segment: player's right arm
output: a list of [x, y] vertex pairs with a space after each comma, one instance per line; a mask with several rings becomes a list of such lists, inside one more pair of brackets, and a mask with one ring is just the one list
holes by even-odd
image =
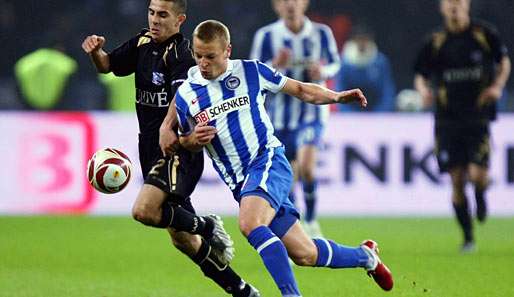
[[86, 37], [82, 44], [83, 49], [90, 57], [98, 72], [101, 73], [106, 73], [110, 72], [110, 62], [109, 55], [102, 49], [105, 43], [105, 39], [103, 36], [91, 35]]
[[181, 146], [188, 150], [195, 152], [201, 151], [205, 145], [209, 144], [216, 134], [217, 130], [214, 126], [209, 126], [207, 121], [199, 123], [194, 119], [188, 110], [188, 105], [180, 93], [180, 87], [175, 95], [175, 104], [173, 104], [172, 108], [175, 112], [179, 127], [179, 141]]
[[343, 90], [343, 91], [336, 92], [318, 84], [301, 82], [290, 78], [286, 78], [286, 81], [281, 91], [289, 95], [299, 99], [307, 103], [319, 105], [336, 103], [345, 104], [356, 102], [364, 109], [367, 105], [367, 100], [363, 93], [360, 89]]
[[169, 106], [167, 114], [160, 127], [159, 132], [159, 144], [162, 152], [164, 156], [168, 156], [172, 154], [177, 150], [177, 146], [179, 143], [177, 136], [173, 130], [173, 127], [178, 123], [177, 118], [175, 104], [175, 96]]

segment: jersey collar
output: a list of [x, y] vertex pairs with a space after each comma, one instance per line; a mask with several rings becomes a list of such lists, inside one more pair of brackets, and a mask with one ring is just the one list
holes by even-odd
[[155, 42], [152, 38], [152, 43], [157, 46], [162, 46], [166, 47], [172, 43], [173, 42], [177, 43], [175, 44], [180, 44], [180, 43], [184, 38], [184, 36], [179, 32], [170, 37], [166, 40], [160, 43]]

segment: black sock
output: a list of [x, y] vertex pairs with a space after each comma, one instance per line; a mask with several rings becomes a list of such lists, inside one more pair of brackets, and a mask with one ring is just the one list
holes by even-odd
[[158, 226], [159, 227], [164, 228], [171, 227], [178, 231], [182, 231], [187, 232], [193, 234], [198, 234], [208, 239], [212, 237], [212, 235], [214, 228], [214, 223], [210, 220], [206, 220], [203, 218], [192, 213], [180, 206], [172, 203], [167, 200], [162, 206], [162, 210], [161, 221]]
[[485, 195], [485, 188], [483, 187], [475, 186], [475, 195], [476, 201], [484, 201]]
[[487, 215], [487, 205], [485, 199], [485, 192], [486, 188], [485, 187], [475, 186], [475, 190], [476, 208], [476, 213], [478, 221], [483, 223], [486, 219]]
[[211, 279], [228, 293], [238, 297], [248, 296], [249, 288], [236, 273], [232, 270], [230, 266], [221, 264], [220, 262], [211, 251], [212, 250], [205, 240], [202, 239], [202, 244], [197, 254], [192, 258], [194, 262], [198, 264], [205, 276]]
[[453, 207], [458, 221], [462, 229], [464, 234], [464, 238], [466, 242], [472, 242], [474, 241], [472, 231], [472, 223], [467, 200], [465, 197], [464, 200], [461, 204], [457, 204], [453, 203]]

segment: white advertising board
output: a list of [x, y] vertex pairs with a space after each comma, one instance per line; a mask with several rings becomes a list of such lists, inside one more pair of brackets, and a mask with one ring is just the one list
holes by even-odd
[[[137, 122], [134, 114], [98, 113], [34, 113], [4, 112], [0, 115], [0, 125], [3, 136], [0, 140], [0, 150], [3, 160], [0, 170], [0, 214], [61, 213], [130, 214], [132, 204], [142, 183], [138, 160], [137, 137]], [[387, 216], [410, 215], [447, 215], [451, 213], [449, 181], [447, 175], [439, 175], [436, 162], [431, 152], [433, 145], [432, 120], [430, 114], [332, 114], [325, 133], [325, 144], [319, 155], [318, 169], [319, 185], [319, 197], [318, 208], [321, 215], [376, 215]], [[492, 215], [511, 216], [514, 212], [514, 115], [502, 114], [499, 120], [492, 125], [492, 144], [491, 175], [493, 183], [488, 194]], [[113, 147], [124, 151], [133, 161], [135, 173], [128, 187], [118, 194], [106, 195], [95, 192], [87, 183], [85, 171], [87, 160], [96, 150], [103, 147]], [[237, 205], [230, 194], [207, 160], [204, 175], [193, 196], [193, 203], [199, 213], [237, 214]], [[298, 199], [300, 209], [303, 203]], [[469, 198], [473, 194], [469, 188]], [[301, 190], [297, 196], [301, 198]]]

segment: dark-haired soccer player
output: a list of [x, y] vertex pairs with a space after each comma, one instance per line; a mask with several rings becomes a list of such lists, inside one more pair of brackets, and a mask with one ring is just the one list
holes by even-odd
[[507, 55], [507, 49], [500, 39], [496, 31], [489, 26], [470, 18], [470, 0], [440, 0], [440, 8], [444, 21], [444, 28], [432, 34], [418, 56], [415, 66], [415, 87], [421, 94], [427, 107], [435, 100], [435, 124], [436, 154], [440, 170], [450, 174], [452, 183], [452, 201], [456, 216], [464, 234], [464, 241], [460, 251], [469, 253], [475, 249], [471, 217], [465, 192], [465, 186], [468, 181], [472, 182], [475, 188], [476, 210], [477, 219], [481, 222], [485, 221], [487, 212], [485, 193], [488, 185], [489, 145], [489, 123], [496, 117], [496, 102], [500, 97], [510, 72], [510, 61]]
[[228, 265], [233, 255], [232, 241], [224, 229], [220, 218], [213, 215], [204, 217], [196, 216], [190, 197], [203, 171], [203, 153], [192, 153], [179, 147], [176, 135], [172, 129], [160, 129], [175, 91], [186, 77], [187, 70], [195, 64], [188, 41], [179, 32], [181, 24], [186, 20], [186, 0], [151, 0], [148, 9], [149, 30], [144, 30], [108, 54], [103, 49], [105, 38], [97, 35], [88, 36], [84, 41], [82, 46], [85, 52], [89, 54], [98, 71], [102, 73], [112, 72], [116, 75], [123, 76], [136, 73], [136, 107], [140, 130], [139, 139], [139, 154], [145, 183], [140, 192], [133, 208], [133, 215], [135, 219], [149, 226], [168, 229], [174, 245], [198, 264], [206, 276], [212, 279], [226, 291], [234, 296], [259, 296], [258, 291], [241, 279]]

